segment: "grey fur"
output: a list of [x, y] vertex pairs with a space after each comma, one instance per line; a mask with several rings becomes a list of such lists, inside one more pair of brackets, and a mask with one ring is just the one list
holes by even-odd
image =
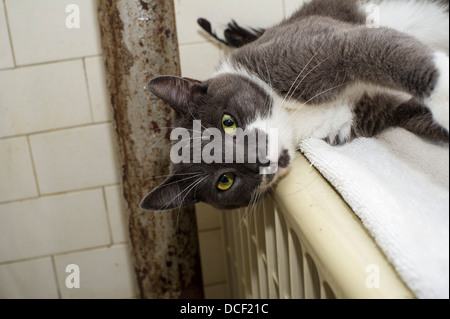
[[[353, 23], [341, 21], [344, 17], [351, 21], [351, 16], [346, 16], [336, 9], [337, 18], [332, 17], [333, 11], [328, 12], [326, 17], [318, 15], [329, 0], [316, 0], [306, 5], [308, 15], [303, 14], [303, 9], [293, 16], [298, 19], [291, 18], [277, 26], [266, 30], [260, 38], [236, 51], [230, 57], [231, 63], [248, 69], [273, 87], [282, 96], [286, 95], [298, 75], [306, 65], [303, 73], [309, 76], [298, 79], [298, 87], [292, 97], [303, 102], [308, 101], [314, 104], [326, 102], [332, 100], [348, 86], [358, 81], [371, 83], [408, 92], [422, 98], [428, 96], [433, 89], [438, 75], [433, 63], [430, 48], [407, 35], [391, 29], [383, 28], [370, 29], [360, 23], [357, 1], [347, 0], [342, 2], [349, 8], [345, 11], [356, 13]], [[352, 3], [355, 8], [350, 10]]]

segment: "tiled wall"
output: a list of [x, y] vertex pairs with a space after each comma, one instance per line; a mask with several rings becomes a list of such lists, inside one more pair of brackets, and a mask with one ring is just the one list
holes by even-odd
[[[89, 0], [66, 1], [58, 0], [1, 0], [0, 5], [0, 243], [0, 298], [132, 298], [138, 296], [130, 257], [126, 222], [121, 200], [118, 171], [116, 166], [113, 135], [106, 90], [96, 12], [96, 2]], [[76, 3], [80, 10], [80, 29], [66, 28], [66, 5]], [[80, 288], [68, 289], [65, 284], [67, 264], [77, 264], [80, 270]]]
[[[96, 21], [96, 0], [0, 0], [0, 298], [132, 298], [137, 296], [130, 256], [126, 221], [120, 193], [119, 176], [116, 164], [108, 95], [106, 91], [98, 27]], [[278, 20], [298, 4], [300, 0], [175, 0], [182, 71], [184, 76], [206, 79], [213, 71], [219, 59], [226, 54], [225, 50], [211, 41], [200, 32], [195, 22], [200, 15], [209, 18], [219, 28], [233, 17], [247, 25], [264, 27]], [[207, 297], [228, 297], [220, 219], [220, 213], [203, 204], [198, 208], [198, 223], [205, 292]], [[80, 28], [66, 28], [66, 7], [70, 4], [78, 4], [80, 11]], [[80, 288], [67, 289], [65, 282], [70, 273], [65, 272], [67, 264], [77, 264], [80, 269]]]

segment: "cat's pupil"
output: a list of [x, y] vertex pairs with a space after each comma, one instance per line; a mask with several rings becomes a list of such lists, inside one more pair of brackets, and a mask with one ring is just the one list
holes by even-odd
[[234, 123], [232, 120], [228, 119], [224, 121], [223, 120], [223, 124], [227, 127], [231, 127], [235, 124]]
[[233, 126], [234, 124], [235, 123], [231, 120], [225, 120], [224, 122], [223, 120], [223, 125], [225, 125], [227, 127]]
[[225, 175], [223, 175], [219, 178], [219, 182], [225, 184], [227, 184], [229, 182], [229, 178]]

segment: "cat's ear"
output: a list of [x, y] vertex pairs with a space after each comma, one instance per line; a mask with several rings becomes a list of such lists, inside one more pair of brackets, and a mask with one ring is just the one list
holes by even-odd
[[154, 189], [141, 200], [140, 207], [147, 210], [159, 211], [164, 210], [168, 210], [180, 207], [193, 205], [198, 202], [194, 191], [186, 190], [181, 188], [183, 184], [181, 183], [184, 178], [183, 175], [171, 175], [161, 184]]
[[163, 100], [176, 110], [182, 114], [189, 112], [188, 108], [194, 106], [206, 96], [207, 92], [207, 86], [200, 81], [188, 78], [183, 78], [171, 76], [161, 76], [150, 81], [147, 85], [147, 89], [151, 91], [155, 95]]

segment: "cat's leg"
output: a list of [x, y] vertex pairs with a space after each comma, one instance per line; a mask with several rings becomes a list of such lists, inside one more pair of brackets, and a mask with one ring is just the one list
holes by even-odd
[[430, 110], [426, 107], [417, 98], [406, 99], [402, 98], [398, 95], [386, 93], [378, 93], [372, 95], [364, 94], [355, 105], [354, 113], [354, 117], [351, 130], [351, 138], [362, 137], [369, 137], [374, 136], [391, 127], [401, 127], [424, 138], [428, 139], [435, 142], [449, 142], [449, 132], [433, 120], [433, 116]]
[[349, 40], [344, 58], [349, 69], [348, 76], [353, 77], [353, 81], [362, 81], [406, 92], [419, 99], [430, 109], [434, 120], [449, 131], [449, 59], [446, 54], [434, 52], [426, 46], [416, 40], [394, 30], [380, 28], [373, 30], [363, 28]]

